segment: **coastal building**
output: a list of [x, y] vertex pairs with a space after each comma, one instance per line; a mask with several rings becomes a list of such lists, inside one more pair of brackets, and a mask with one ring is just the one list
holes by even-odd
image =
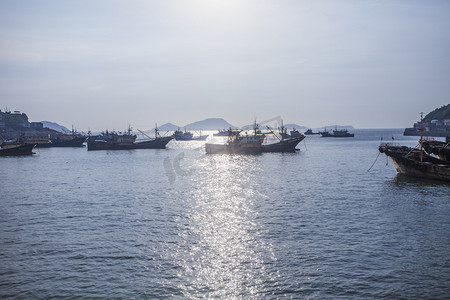
[[405, 136], [420, 136], [421, 126], [423, 129], [423, 134], [426, 136], [445, 137], [450, 136], [450, 104], [448, 104], [431, 112], [424, 118], [422, 122], [415, 122], [411, 128], [407, 128], [403, 131]]

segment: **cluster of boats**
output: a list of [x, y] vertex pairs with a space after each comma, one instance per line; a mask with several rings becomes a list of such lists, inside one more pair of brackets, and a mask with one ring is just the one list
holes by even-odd
[[[151, 138], [141, 131], [139, 131], [147, 137], [145, 140], [137, 140], [137, 135], [132, 133], [132, 129], [128, 128], [127, 132], [123, 133], [107, 130], [98, 135], [89, 135], [88, 137], [77, 134], [73, 134], [70, 138], [60, 138], [50, 141], [42, 139], [36, 139], [21, 137], [16, 140], [2, 143], [0, 151], [0, 156], [23, 155], [30, 155], [34, 154], [33, 149], [36, 147], [48, 148], [49, 147], [83, 147], [85, 142], [88, 151], [101, 150], [121, 150], [144, 149], [164, 149], [169, 142], [173, 139], [180, 141], [205, 141], [208, 135], [193, 136], [193, 132], [177, 130], [170, 136], [161, 136], [156, 128], [155, 131], [155, 137]], [[213, 134], [214, 137], [227, 137], [227, 142], [220, 144], [205, 143], [205, 147], [206, 153], [221, 153], [254, 154], [266, 152], [292, 152], [296, 151], [295, 147], [306, 137], [295, 129], [288, 134], [286, 128], [282, 126], [279, 130], [279, 136], [275, 135], [279, 140], [274, 143], [264, 143], [268, 134], [274, 134], [273, 130], [263, 134], [255, 125], [253, 134], [244, 133], [240, 130], [231, 129], [225, 130], [221, 130], [217, 133]]]
[[[53, 139], [20, 137], [13, 141], [4, 141], [1, 145], [0, 156], [33, 155], [33, 148], [64, 147], [83, 147], [86, 143], [88, 151], [101, 150], [161, 149], [165, 149], [167, 144], [173, 139], [180, 141], [205, 141], [209, 135], [194, 136], [192, 132], [177, 130], [170, 136], [161, 136], [156, 128], [154, 138], [147, 136], [144, 132], [139, 131], [147, 137], [143, 140], [137, 140], [137, 135], [132, 133], [130, 127], [127, 132], [121, 133], [105, 131], [98, 135], [83, 136], [74, 132], [70, 135], [62, 135]], [[421, 136], [418, 146], [413, 148], [389, 143], [381, 143], [378, 151], [391, 158], [398, 173], [416, 177], [450, 181], [450, 140], [448, 136], [446, 141], [426, 140]], [[207, 154], [217, 154], [221, 153], [234, 154], [258, 154], [268, 152], [295, 152], [298, 145], [306, 136], [295, 129], [288, 133], [286, 127], [282, 126], [278, 129], [278, 134], [274, 134], [273, 130], [262, 132], [255, 123], [251, 133], [233, 129], [220, 130], [212, 136], [227, 138], [223, 143], [205, 143], [205, 150]], [[319, 134], [323, 137], [354, 137], [354, 134], [350, 133], [345, 129], [339, 130], [335, 129], [331, 132], [327, 131], [314, 133], [310, 130], [304, 134]], [[275, 136], [278, 141], [270, 143], [265, 143], [269, 135]]]
[[423, 138], [423, 128], [421, 128], [421, 135], [418, 146], [414, 147], [410, 147], [398, 145], [391, 143], [382, 143], [379, 147], [379, 152], [382, 153], [391, 158], [395, 168], [399, 174], [420, 178], [446, 181], [450, 181], [450, 137], [447, 137], [445, 142], [433, 140], [427, 140]]
[[23, 135], [14, 140], [7, 140], [2, 142], [0, 150], [0, 156], [13, 156], [30, 155], [34, 154], [33, 149], [36, 148], [65, 147], [84, 147], [87, 137], [73, 131], [72, 130], [72, 134], [62, 134], [53, 138], [47, 137], [28, 137]]

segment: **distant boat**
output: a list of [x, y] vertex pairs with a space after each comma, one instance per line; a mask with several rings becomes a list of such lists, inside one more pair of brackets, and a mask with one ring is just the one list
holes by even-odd
[[35, 146], [35, 144], [12, 144], [2, 143], [0, 151], [0, 156], [20, 156], [31, 155], [35, 153], [32, 151]]
[[219, 130], [218, 133], [214, 133], [213, 135], [214, 137], [223, 136], [225, 137], [229, 135], [230, 131], [233, 131], [235, 133], [239, 133], [242, 131], [240, 130], [234, 130], [230, 128], [231, 129], [225, 130]]
[[303, 136], [304, 138], [303, 134], [302, 134], [296, 129], [294, 129], [290, 131], [290, 137], [294, 138]]
[[66, 134], [60, 133], [54, 137], [50, 137], [50, 135], [32, 136], [23, 136], [22, 139], [27, 143], [36, 144], [36, 148], [64, 147], [84, 147], [84, 143], [87, 141], [87, 137], [78, 133], [73, 129], [71, 134]]
[[193, 133], [190, 132], [185, 130], [184, 132], [178, 129], [178, 130], [175, 131], [173, 135], [175, 139], [175, 140], [180, 141], [205, 141], [209, 135], [202, 135], [195, 137], [194, 138]]
[[354, 135], [353, 133], [349, 133], [347, 129], [342, 129], [340, 130], [336, 129], [331, 132], [327, 131], [319, 132], [320, 133], [322, 137], [337, 137], [341, 138], [350, 137], [354, 137]]
[[317, 135], [321, 133], [317, 132], [316, 133], [311, 130], [313, 129], [309, 129], [307, 130], [306, 130], [304, 134], [307, 135]]
[[98, 150], [121, 150], [144, 149], [165, 149], [166, 145], [173, 139], [173, 136], [167, 137], [159, 137], [157, 129], [155, 132], [155, 138], [136, 142], [137, 135], [131, 134], [131, 128], [129, 128], [127, 133], [122, 134], [108, 131], [104, 132], [100, 135], [93, 137], [89, 137], [87, 144], [87, 151]]
[[39, 148], [60, 147], [84, 147], [84, 143], [86, 142], [87, 138], [86, 136], [82, 136], [62, 135], [57, 137], [49, 140], [51, 141], [47, 143], [38, 143], [37, 146]]

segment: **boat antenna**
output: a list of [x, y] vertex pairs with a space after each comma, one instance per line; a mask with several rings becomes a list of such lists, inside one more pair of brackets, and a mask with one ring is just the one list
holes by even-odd
[[420, 161], [422, 164], [423, 160], [423, 113], [422, 111], [420, 115], [421, 117], [420, 122], [421, 120], [420, 127]]

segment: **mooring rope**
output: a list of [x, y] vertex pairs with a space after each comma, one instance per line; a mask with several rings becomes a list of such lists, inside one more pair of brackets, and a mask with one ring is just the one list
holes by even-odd
[[378, 154], [375, 160], [371, 166], [367, 171], [368, 173], [370, 171], [375, 164], [378, 158], [381, 153], [382, 152], [378, 152]]

